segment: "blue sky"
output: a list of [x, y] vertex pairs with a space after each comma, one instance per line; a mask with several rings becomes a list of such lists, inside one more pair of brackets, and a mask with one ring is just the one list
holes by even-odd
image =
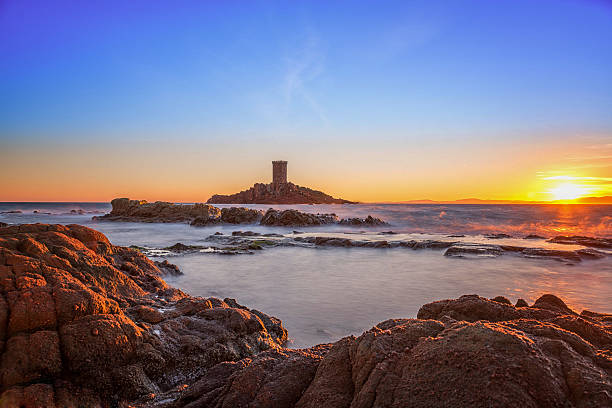
[[584, 130], [610, 130], [612, 120], [612, 4], [601, 1], [518, 1], [246, 2], [163, 2], [159, 1], [111, 2], [38, 2], [5, 0], [0, 5], [0, 124], [3, 137], [89, 137], [150, 133], [164, 137], [168, 131], [191, 135], [222, 135], [226, 132], [290, 133], [371, 131], [409, 129], [435, 134], [566, 128]]
[[417, 1], [104, 1], [100, 2], [0, 0], [0, 142], [6, 146], [92, 146], [96, 143], [154, 141], [227, 146], [227, 156], [251, 140], [276, 146], [252, 148], [263, 157], [281, 153], [297, 145], [312, 152], [327, 140], [347, 151], [365, 149], [368, 143], [382, 143], [392, 151], [428, 141], [456, 144], [527, 143], [531, 140], [580, 141], [587, 145], [609, 143], [612, 127], [612, 2], [599, 0]]

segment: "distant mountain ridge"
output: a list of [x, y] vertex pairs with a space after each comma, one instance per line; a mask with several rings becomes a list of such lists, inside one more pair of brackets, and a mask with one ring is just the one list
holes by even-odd
[[584, 197], [573, 200], [534, 201], [520, 200], [491, 200], [474, 198], [470, 198], [454, 200], [443, 200], [439, 201], [427, 199], [392, 202], [399, 204], [612, 204], [612, 196], [604, 196], [600, 197]]

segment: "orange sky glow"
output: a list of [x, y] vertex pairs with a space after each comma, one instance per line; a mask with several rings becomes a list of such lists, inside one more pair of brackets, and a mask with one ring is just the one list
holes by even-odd
[[467, 198], [542, 201], [572, 199], [585, 196], [612, 196], [612, 144], [568, 141], [552, 144], [547, 139], [513, 140], [492, 140], [487, 143], [467, 140], [457, 141], [425, 141], [419, 145], [396, 145], [396, 140], [379, 138], [376, 142], [357, 140], [358, 148], [347, 150], [343, 144], [326, 141], [308, 140], [285, 142], [280, 138], [254, 139], [226, 147], [223, 142], [212, 144], [197, 142], [175, 144], [170, 141], [155, 142], [93, 143], [65, 146], [42, 143], [38, 145], [13, 145], [0, 149], [0, 201], [106, 201], [122, 196], [153, 201], [196, 202], [205, 201], [214, 193], [227, 194], [246, 189], [256, 182], [271, 182], [271, 160], [282, 159], [289, 161], [289, 180], [297, 184], [321, 190], [335, 196], [362, 202], [394, 202], [424, 199], [447, 201]]

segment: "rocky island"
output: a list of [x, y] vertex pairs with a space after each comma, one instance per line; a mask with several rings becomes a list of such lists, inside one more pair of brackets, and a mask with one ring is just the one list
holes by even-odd
[[216, 407], [414, 407], [454, 406], [487, 407], [612, 407], [612, 316], [585, 310], [579, 315], [554, 295], [543, 295], [530, 306], [521, 299], [514, 305], [504, 297], [488, 299], [473, 295], [425, 304], [419, 311], [416, 319], [394, 319], [381, 322], [358, 337], [348, 336], [336, 342], [298, 350], [286, 349], [287, 333], [278, 319], [240, 305], [236, 300], [193, 297], [164, 283], [163, 275], [178, 272], [170, 263], [154, 263], [136, 250], [112, 245], [102, 233], [82, 226], [34, 224], [0, 227], [0, 406], [5, 407]]
[[273, 161], [273, 182], [268, 184], [257, 183], [251, 188], [232, 195], [214, 195], [206, 202], [210, 204], [352, 204], [356, 202], [335, 198], [323, 192], [300, 186], [287, 181], [287, 161]]

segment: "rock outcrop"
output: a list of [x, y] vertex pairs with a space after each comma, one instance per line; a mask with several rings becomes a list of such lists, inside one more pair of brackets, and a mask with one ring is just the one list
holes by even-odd
[[193, 226], [205, 226], [213, 224], [222, 223], [232, 224], [255, 223], [260, 221], [263, 216], [263, 211], [241, 207], [231, 207], [229, 208], [221, 208], [219, 217], [212, 217], [208, 216], [196, 218], [189, 224]]
[[579, 315], [571, 310], [559, 299], [551, 295], [542, 296], [530, 307], [514, 307], [502, 296], [491, 301], [472, 294], [458, 299], [431, 303], [422, 307], [416, 319], [396, 319], [384, 321], [358, 337], [347, 337], [331, 345], [318, 346], [305, 350], [272, 350], [230, 365], [223, 363], [214, 367], [192, 387], [177, 395], [166, 407], [212, 407], [247, 406], [289, 408], [402, 407], [435, 407], [442, 406], [465, 407], [595, 407], [612, 406], [612, 315], [604, 315], [586, 311]]
[[549, 240], [549, 242], [554, 243], [572, 245], [578, 245], [595, 248], [606, 249], [612, 249], [612, 239], [603, 238], [599, 238], [580, 236], [558, 236]]
[[553, 295], [543, 295], [530, 306], [520, 299], [514, 307], [507, 298], [499, 296], [491, 300], [474, 295], [425, 304], [414, 319], [385, 320], [358, 337], [350, 336], [333, 343], [295, 351], [282, 347], [288, 336], [279, 320], [238, 304], [234, 299], [196, 298], [168, 286], [161, 277], [171, 264], [154, 263], [135, 250], [112, 245], [103, 234], [82, 226], [34, 224], [0, 227], [0, 407], [76, 407], [80, 406], [159, 407], [271, 407], [280, 408], [440, 406], [473, 407], [612, 407], [612, 316], [588, 311], [578, 314]]
[[273, 183], [267, 184], [261, 183], [257, 183], [251, 188], [232, 195], [214, 195], [206, 202], [210, 204], [352, 204], [353, 202], [347, 200], [335, 198], [322, 192], [305, 187], [299, 186], [288, 182], [286, 183]]
[[378, 218], [373, 217], [369, 215], [365, 218], [349, 218], [343, 219], [339, 222], [341, 225], [360, 226], [381, 226], [388, 225], [386, 222]]
[[265, 214], [260, 210], [241, 207], [218, 208], [208, 204], [199, 203], [186, 205], [162, 202], [149, 203], [143, 200], [131, 200], [127, 198], [118, 198], [111, 201], [112, 209], [110, 213], [102, 216], [93, 216], [92, 220], [111, 221], [140, 222], [161, 222], [165, 223], [176, 222], [188, 222], [193, 226], [208, 226], [218, 224], [252, 224], [257, 223], [268, 226], [312, 226], [337, 223], [341, 225], [373, 227], [387, 225], [383, 220], [369, 216], [363, 219], [359, 218], [351, 218], [339, 220], [335, 214], [313, 214], [292, 209], [284, 210], [269, 209]]
[[94, 220], [122, 221], [137, 222], [161, 222], [165, 223], [174, 222], [189, 222], [197, 218], [214, 219], [221, 217], [221, 209], [210, 205], [199, 203], [188, 205], [183, 205], [159, 201], [153, 203], [149, 203], [144, 200], [132, 200], [128, 198], [118, 198], [111, 201], [112, 209], [110, 213], [102, 216], [93, 216]]
[[231, 299], [202, 298], [192, 297], [167, 285], [161, 277], [164, 272], [179, 273], [175, 266], [166, 262], [154, 263], [137, 251], [112, 245], [103, 234], [79, 225], [55, 225], [36, 224], [0, 227], [0, 407], [45, 407], [112, 406], [131, 400], [154, 401], [157, 395], [196, 381], [210, 368], [222, 362], [230, 363], [269, 349], [280, 349], [287, 335], [279, 320], [241, 306]]
[[273, 209], [269, 209], [262, 218], [260, 222], [261, 225], [274, 226], [312, 226], [339, 223], [338, 217], [334, 214], [316, 214], [301, 212], [297, 210], [291, 209], [281, 211]]

